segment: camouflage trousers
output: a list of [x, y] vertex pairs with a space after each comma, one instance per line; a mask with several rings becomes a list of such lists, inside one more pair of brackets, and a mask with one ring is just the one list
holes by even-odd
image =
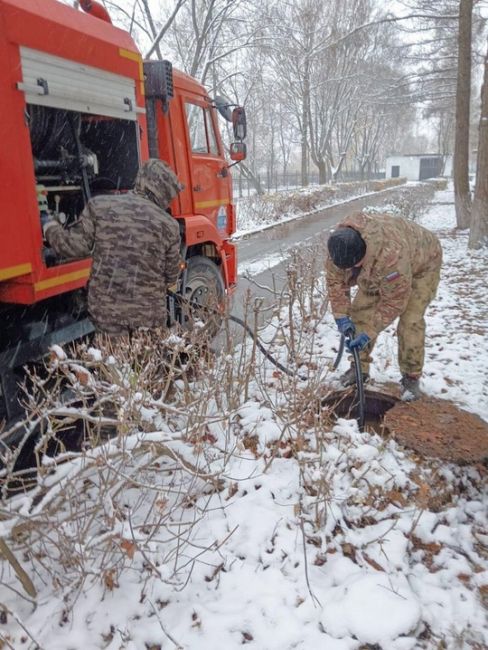
[[[421, 376], [424, 362], [425, 332], [425, 322], [424, 315], [429, 304], [435, 297], [440, 277], [440, 267], [425, 272], [412, 279], [412, 291], [407, 305], [400, 317], [397, 328], [398, 344], [398, 360], [401, 373], [413, 376]], [[374, 319], [379, 299], [379, 295], [373, 295], [358, 291], [352, 303], [350, 316], [355, 325], [357, 333], [365, 331]], [[359, 354], [363, 371], [368, 373], [371, 361], [374, 341]]]

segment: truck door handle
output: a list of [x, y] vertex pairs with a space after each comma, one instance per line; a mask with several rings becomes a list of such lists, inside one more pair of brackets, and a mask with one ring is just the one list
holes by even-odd
[[200, 185], [198, 183], [197, 185], [193, 187], [193, 191], [195, 192], [199, 192], [203, 190], [202, 189]]

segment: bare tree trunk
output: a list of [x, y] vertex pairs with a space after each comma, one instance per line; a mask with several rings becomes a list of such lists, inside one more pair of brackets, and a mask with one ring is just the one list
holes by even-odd
[[275, 150], [275, 128], [274, 126], [275, 122], [275, 118], [273, 114], [271, 115], [270, 138], [270, 153], [269, 168], [270, 172], [271, 182], [273, 184], [276, 175], [275, 168], [275, 157], [276, 159]]
[[[367, 180], [370, 180], [371, 176], [371, 160], [368, 159], [367, 166]], [[364, 180], [364, 171], [363, 169], [362, 176], [362, 180]]]
[[337, 182], [337, 180], [338, 176], [341, 171], [344, 162], [346, 157], [346, 153], [344, 153], [340, 155], [339, 161], [332, 175], [332, 182]]
[[319, 174], [319, 184], [321, 185], [326, 184], [327, 180], [327, 174], [326, 161], [322, 159], [321, 159], [316, 163], [318, 168]]
[[477, 160], [476, 183], [472, 209], [471, 224], [468, 247], [471, 248], [479, 248], [482, 246], [488, 246], [488, 49], [484, 65], [484, 77], [481, 95], [481, 113], [479, 127], [479, 136]]
[[308, 173], [308, 153], [309, 113], [310, 91], [309, 66], [307, 62], [304, 80], [304, 86], [302, 102], [302, 123], [301, 146], [301, 183], [303, 187], [308, 186], [309, 182]]
[[259, 179], [247, 165], [242, 161], [239, 165], [239, 171], [243, 178], [250, 182], [255, 189], [258, 194], [260, 195], [264, 194], [264, 190]]
[[458, 46], [458, 63], [456, 97], [456, 114], [454, 160], [453, 165], [456, 216], [457, 228], [468, 228], [470, 224], [471, 201], [469, 183], [469, 134], [470, 112], [471, 68], [471, 51], [473, 0], [460, 0]]

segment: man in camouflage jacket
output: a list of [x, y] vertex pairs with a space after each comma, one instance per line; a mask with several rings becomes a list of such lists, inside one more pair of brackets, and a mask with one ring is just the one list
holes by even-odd
[[[402, 375], [403, 397], [407, 399], [420, 397], [419, 379], [422, 372], [424, 360], [425, 324], [424, 315], [427, 307], [435, 296], [439, 281], [442, 258], [442, 249], [439, 241], [435, 235], [423, 227], [405, 219], [384, 214], [376, 215], [357, 213], [346, 218], [331, 235], [328, 242], [329, 256], [327, 263], [327, 287], [332, 311], [340, 332], [349, 336], [349, 351], [355, 347], [359, 350], [363, 375], [368, 378], [372, 351], [377, 335], [398, 317], [398, 359]], [[355, 382], [354, 366], [342, 378], [344, 385], [349, 385]], [[358, 285], [358, 290], [351, 303], [350, 287]]]
[[136, 176], [134, 190], [125, 194], [96, 196], [88, 202], [78, 220], [72, 227], [65, 229], [55, 220], [50, 220], [44, 227], [44, 236], [49, 244], [59, 256], [69, 259], [92, 256], [92, 267], [88, 285], [88, 307], [90, 316], [97, 330], [116, 337], [140, 327], [151, 328], [167, 325], [166, 288], [177, 281], [180, 241], [178, 222], [166, 212], [169, 204], [182, 188], [175, 174], [167, 164], [159, 160], [152, 159], [143, 163]]

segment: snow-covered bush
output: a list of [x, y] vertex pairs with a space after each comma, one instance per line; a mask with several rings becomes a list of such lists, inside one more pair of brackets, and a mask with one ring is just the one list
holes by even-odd
[[312, 186], [298, 190], [270, 193], [262, 195], [254, 195], [238, 202], [237, 222], [238, 232], [257, 227], [274, 223], [283, 219], [283, 215], [290, 215], [305, 214], [340, 201], [352, 198], [370, 192], [378, 191], [406, 183], [406, 178], [377, 181], [361, 181], [337, 183], [328, 185]]
[[437, 191], [443, 191], [447, 190], [448, 186], [448, 179], [443, 177], [442, 178], [438, 177], [440, 178], [433, 178], [428, 180], [428, 183], [432, 184], [436, 190]]
[[435, 185], [429, 182], [424, 182], [399, 188], [395, 195], [388, 197], [383, 205], [367, 207], [366, 211], [370, 213], [384, 213], [395, 214], [414, 221], [419, 219], [428, 209], [436, 191]]
[[[98, 334], [94, 346], [80, 345], [68, 353], [56, 346], [42, 373], [30, 373], [24, 438], [16, 448], [3, 450], [0, 476], [2, 520], [1, 535], [14, 557], [22, 557], [21, 568], [12, 564], [28, 592], [36, 576], [69, 599], [87, 584], [99, 583], [106, 591], [115, 589], [122, 574], [128, 571], [178, 582], [193, 558], [204, 550], [190, 550], [197, 525], [204, 512], [205, 496], [222, 489], [220, 476], [225, 468], [225, 459], [219, 449], [229, 449], [225, 411], [217, 416], [213, 395], [217, 390], [219, 402], [223, 404], [222, 385], [202, 379], [216, 372], [206, 348], [174, 335], [162, 339], [156, 334], [140, 332], [128, 340], [121, 338], [115, 344]], [[207, 453], [211, 445], [217, 443], [217, 430], [221, 436], [217, 446]], [[34, 450], [29, 454], [30, 440], [35, 436]], [[217, 370], [225, 372], [225, 358]], [[227, 399], [232, 402], [232, 390], [228, 390]]]
[[408, 180], [404, 177], [400, 177], [394, 178], [383, 179], [371, 181], [370, 185], [371, 191], [379, 191], [383, 190], [400, 185], [405, 184]]

